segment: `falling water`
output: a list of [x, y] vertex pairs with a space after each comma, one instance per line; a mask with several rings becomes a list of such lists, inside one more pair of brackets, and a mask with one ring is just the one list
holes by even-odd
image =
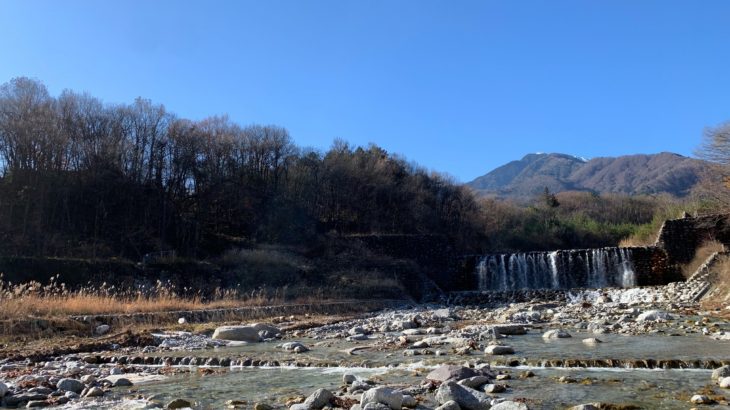
[[534, 252], [507, 254], [492, 254], [481, 257], [477, 265], [478, 286], [480, 290], [506, 290], [551, 288], [555, 289], [617, 287], [630, 287], [636, 285], [636, 277], [632, 260], [631, 250], [626, 248], [603, 248], [599, 249], [554, 251], [550, 252]]

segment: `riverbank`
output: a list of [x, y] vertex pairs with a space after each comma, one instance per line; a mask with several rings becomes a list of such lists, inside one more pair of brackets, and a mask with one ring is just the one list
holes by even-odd
[[[0, 362], [0, 379], [8, 388], [5, 405], [35, 406], [62, 405], [66, 408], [174, 408], [178, 404], [198, 409], [229, 408], [289, 408], [293, 409], [348, 408], [458, 408], [451, 401], [466, 409], [506, 408], [559, 409], [599, 402], [594, 408], [686, 408], [700, 402], [726, 404], [730, 392], [711, 374], [719, 368], [730, 377], [730, 344], [730, 321], [722, 317], [725, 311], [706, 311], [695, 301], [670, 297], [694, 288], [675, 285], [664, 287], [573, 291], [572, 298], [550, 301], [535, 298], [516, 303], [410, 305], [389, 306], [376, 312], [320, 315], [307, 312], [258, 316], [259, 325], [250, 332], [252, 320], [187, 322], [158, 326], [147, 324], [130, 325], [123, 333], [113, 325], [106, 336], [58, 338], [22, 346], [6, 342]], [[239, 325], [239, 337], [218, 329], [223, 325]]]

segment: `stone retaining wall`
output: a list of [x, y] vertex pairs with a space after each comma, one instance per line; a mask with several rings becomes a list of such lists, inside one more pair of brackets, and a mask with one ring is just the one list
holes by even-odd
[[716, 240], [730, 247], [730, 215], [722, 214], [690, 217], [665, 221], [661, 229], [656, 243], [657, 247], [665, 250], [668, 256], [668, 264], [673, 265], [686, 264], [692, 261], [698, 248], [705, 242], [711, 240]]

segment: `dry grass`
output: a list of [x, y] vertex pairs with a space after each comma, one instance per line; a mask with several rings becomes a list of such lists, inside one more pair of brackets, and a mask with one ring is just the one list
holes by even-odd
[[682, 272], [685, 278], [688, 278], [695, 273], [712, 254], [716, 252], [724, 252], [726, 247], [719, 241], [712, 240], [704, 242], [696, 251], [692, 261], [686, 265], [682, 267]]
[[703, 300], [703, 307], [707, 309], [713, 309], [718, 308], [723, 316], [730, 318], [730, 311], [726, 309], [730, 304], [730, 257], [726, 256], [722, 256], [717, 264], [715, 264], [713, 269], [714, 277], [712, 289], [710, 291]]
[[177, 290], [169, 283], [157, 282], [156, 286], [147, 288], [143, 286], [135, 290], [120, 290], [113, 286], [87, 287], [71, 291], [63, 284], [57, 282], [57, 276], [47, 286], [35, 281], [17, 285], [3, 281], [0, 274], [0, 320], [30, 317], [57, 317], [73, 315], [86, 315], [153, 312], [218, 308], [229, 308], [245, 306], [258, 306], [283, 303], [287, 288], [278, 289], [271, 291], [259, 289], [246, 293], [241, 293], [235, 290], [218, 290], [212, 295], [206, 298], [188, 289]]

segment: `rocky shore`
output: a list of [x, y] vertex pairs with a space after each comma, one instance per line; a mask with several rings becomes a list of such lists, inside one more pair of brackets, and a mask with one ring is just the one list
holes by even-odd
[[[276, 397], [256, 402], [220, 397], [228, 408], [312, 410], [326, 408], [348, 408], [353, 410], [419, 408], [454, 410], [553, 408], [632, 408], [620, 403], [589, 401], [566, 405], [545, 402], [539, 391], [519, 390], [524, 380], [536, 380], [538, 369], [562, 368], [669, 369], [706, 369], [713, 374], [696, 374], [706, 386], [678, 399], [687, 405], [726, 404], [730, 386], [730, 324], [712, 313], [700, 311], [692, 296], [696, 290], [691, 283], [649, 288], [590, 290], [548, 293], [525, 291], [510, 304], [496, 303], [504, 294], [472, 293], [452, 296], [441, 305], [406, 306], [321, 325], [302, 326], [303, 316], [279, 316], [264, 323], [220, 325], [214, 332], [176, 331], [160, 330], [140, 339], [138, 345], [112, 345], [102, 350], [45, 357], [10, 357], [0, 361], [0, 394], [4, 407], [135, 408], [217, 408], [197, 400], [195, 396], [177, 397], [145, 396], [138, 386], [153, 386], [187, 373], [211, 378], [240, 369], [295, 368], [343, 368], [339, 387], [325, 386], [290, 397]], [[599, 381], [568, 376], [541, 378], [545, 390], [552, 386], [593, 384]], [[377, 377], [361, 377], [346, 369], [381, 369], [383, 373], [402, 371], [404, 376], [385, 383]], [[671, 346], [698, 346], [666, 357], [657, 357], [652, 344]], [[648, 345], [637, 349], [635, 358], [615, 346], [631, 346]]]

